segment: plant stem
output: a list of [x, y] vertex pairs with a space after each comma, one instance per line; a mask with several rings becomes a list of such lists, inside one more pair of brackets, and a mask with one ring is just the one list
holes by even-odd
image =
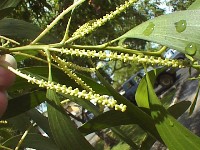
[[[65, 48], [83, 49], [88, 50], [98, 50], [96, 51], [105, 50], [109, 50], [113, 52], [114, 51], [123, 53], [136, 54], [142, 54], [152, 56], [161, 56], [161, 53], [165, 51], [166, 47], [160, 48], [162, 49], [156, 52], [143, 51], [130, 49], [118, 46], [114, 47], [115, 46], [106, 46], [106, 44], [93, 46], [89, 45], [72, 45], [68, 44], [64, 46], [66, 47]], [[28, 50], [44, 50], [49, 49], [47, 50], [54, 51], [50, 48], [60, 47], [61, 46], [60, 43], [56, 43], [58, 44], [50, 45], [31, 45], [19, 47], [14, 48], [10, 48], [9, 51], [12, 52]]]
[[[160, 56], [161, 54], [161, 50], [160, 50], [156, 52], [143, 51], [130, 49], [118, 46], [114, 47], [115, 46], [108, 46], [106, 47], [105, 45], [89, 46], [85, 45], [87, 46], [83, 45], [67, 45], [64, 47], [69, 48], [81, 49], [92, 50], [111, 50], [112, 52], [114, 51], [123, 53], [136, 54], [141, 54], [153, 56]], [[162, 47], [162, 51], [163, 53], [163, 49]]]
[[4, 36], [0, 36], [0, 39], [3, 39], [15, 44], [20, 45], [20, 43], [16, 41], [11, 39]]
[[[69, 29], [72, 17], [72, 15], [74, 11], [75, 8], [73, 8], [71, 12], [71, 15], [68, 21], [68, 22], [64, 36], [61, 42], [59, 43], [64, 44], [67, 39], [69, 38], [68, 33], [69, 35]], [[77, 0], [74, 0], [74, 4], [75, 2]]]
[[26, 51], [27, 50], [44, 50], [49, 48], [49, 46], [47, 45], [26, 45], [28, 46], [24, 46], [12, 48], [9, 49], [10, 52]]
[[19, 149], [21, 145], [25, 139], [25, 138], [30, 130], [31, 130], [32, 126], [32, 123], [26, 131], [25, 131], [17, 145], [15, 149], [15, 150], [19, 150]]
[[13, 149], [6, 147], [2, 145], [0, 145], [0, 149], [9, 150], [13, 150]]
[[[12, 54], [24, 56], [34, 59], [40, 61], [44, 63], [48, 63], [47, 64], [49, 63], [45, 60], [41, 58], [31, 55], [25, 53], [17, 52], [13, 52]], [[57, 65], [53, 64], [50, 64], [56, 68], [60, 69]]]

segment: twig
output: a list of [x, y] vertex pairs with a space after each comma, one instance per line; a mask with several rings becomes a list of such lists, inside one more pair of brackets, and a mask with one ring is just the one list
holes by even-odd
[[31, 129], [33, 127], [32, 123], [26, 131], [25, 131], [17, 145], [15, 149], [15, 150], [19, 150], [19, 149], [21, 145], [25, 139], [25, 137], [26, 137], [28, 133]]
[[20, 43], [16, 41], [11, 39], [4, 36], [1, 36], [0, 34], [0, 38], [8, 41], [15, 44], [20, 45]]
[[2, 145], [0, 145], [0, 149], [7, 150], [13, 150], [13, 149], [6, 147]]
[[57, 24], [59, 20], [63, 18], [68, 12], [72, 10], [79, 5], [85, 1], [86, 0], [80, 0], [76, 2], [65, 10], [60, 14], [57, 16], [55, 20], [53, 20], [53, 22], [49, 25], [47, 25], [47, 27], [35, 40], [31, 42], [31, 44], [35, 44], [36, 43], [46, 34]]

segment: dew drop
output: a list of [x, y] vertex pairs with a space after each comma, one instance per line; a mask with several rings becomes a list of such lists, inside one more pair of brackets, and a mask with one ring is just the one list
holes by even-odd
[[186, 55], [187, 54], [191, 56], [195, 55], [195, 54], [197, 50], [196, 44], [194, 43], [189, 43], [185, 48]]
[[146, 29], [143, 31], [143, 34], [146, 36], [148, 36], [153, 32], [155, 25], [153, 22], [150, 22]]
[[169, 119], [169, 124], [172, 128], [174, 125], [174, 123], [170, 120]]
[[187, 27], [187, 23], [186, 20], [181, 20], [175, 23], [175, 25], [176, 31], [180, 33], [184, 31], [185, 31], [186, 27]]

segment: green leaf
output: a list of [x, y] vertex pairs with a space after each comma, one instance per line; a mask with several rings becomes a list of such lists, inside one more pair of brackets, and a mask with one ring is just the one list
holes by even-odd
[[187, 11], [182, 11], [171, 13], [172, 14], [163, 15], [147, 21], [132, 29], [117, 39], [122, 40], [128, 38], [137, 38], [146, 40], [158, 43], [166, 46], [170, 48], [178, 50], [180, 52], [191, 55], [198, 59], [200, 58], [200, 51], [199, 53], [200, 45], [200, 14], [200, 10], [185, 10]]
[[1, 0], [0, 6], [0, 10], [3, 9], [11, 7], [16, 7], [21, 0], [13, 0], [15, 1], [11, 0]]
[[[25, 138], [23, 142], [22, 143], [21, 147], [28, 148], [33, 148], [39, 150], [60, 150], [55, 144], [52, 140], [47, 137], [45, 137], [40, 134], [29, 133]], [[8, 140], [1, 144], [4, 146], [14, 149], [17, 145], [20, 140], [22, 135], [16, 135], [18, 136], [14, 136]]]
[[170, 115], [166, 109], [162, 106], [158, 98], [155, 93], [149, 77], [147, 72], [146, 79], [148, 87], [148, 98], [151, 114], [152, 117], [155, 123], [157, 129], [162, 139], [169, 149], [176, 150], [182, 149], [183, 150], [193, 149], [194, 150], [199, 149], [200, 143], [200, 138], [194, 134], [182, 125], [174, 118]]
[[[101, 112], [100, 112], [98, 107], [91, 103], [90, 101], [82, 99], [68, 95], [63, 95], [62, 93], [62, 96], [64, 96], [68, 98], [72, 101], [80, 105], [81, 106], [94, 114], [94, 116], [97, 116], [101, 114]], [[107, 124], [110, 124], [111, 122], [111, 126], [110, 127], [112, 127], [111, 130], [117, 135], [125, 142], [131, 146], [132, 147], [136, 147], [136, 145], [131, 141], [130, 140], [127, 136], [127, 135], [124, 134], [123, 131], [122, 131], [117, 128], [113, 127], [112, 126], [113, 126], [112, 122], [110, 121], [110, 117], [108, 121], [107, 119]], [[91, 131], [95, 131], [95, 129], [90, 129], [92, 128], [85, 129], [84, 127], [82, 128], [83, 130], [80, 129], [81, 128], [81, 126], [79, 131], [80, 131], [87, 134], [93, 132]], [[106, 128], [105, 126], [101, 125], [99, 125], [103, 128], [102, 129]], [[117, 115], [118, 113], [118, 112], [122, 114], [122, 112], [117, 111]], [[126, 114], [124, 117], [128, 117]], [[115, 117], [118, 118], [120, 117], [118, 116]], [[100, 117], [103, 118], [104, 120], [104, 117]], [[115, 121], [120, 120], [118, 119]], [[104, 89], [102, 85], [103, 90]], [[106, 116], [107, 118], [107, 115]]]
[[43, 91], [36, 91], [26, 94], [23, 95], [9, 100], [8, 107], [5, 113], [2, 117], [2, 119], [7, 119], [11, 117], [16, 116], [29, 110], [37, 106], [43, 102], [47, 100], [46, 97], [45, 92]]
[[[135, 95], [135, 99], [137, 103], [138, 106], [141, 107], [145, 108], [149, 108], [149, 103], [147, 98], [146, 97], [148, 92], [147, 90], [147, 86], [146, 82], [145, 77], [143, 77], [139, 84]], [[154, 84], [157, 76], [166, 69], [164, 68], [166, 67], [161, 67], [163, 68], [159, 68], [149, 71], [148, 73], [150, 77], [152, 84]]]
[[[23, 133], [31, 126], [33, 126], [32, 124], [30, 121], [30, 117], [27, 115], [25, 114], [27, 113], [24, 113], [19, 115], [8, 119], [9, 124], [12, 125], [13, 129], [17, 130]], [[38, 133], [38, 132], [37, 128], [34, 128], [32, 127], [30, 131], [28, 132], [31, 133]]]
[[177, 119], [179, 117], [185, 112], [186, 112], [186, 110], [190, 107], [191, 103], [190, 101], [183, 101], [179, 102], [173, 105], [167, 109], [167, 110], [173, 117]]
[[[140, 83], [137, 89], [135, 96], [136, 101], [139, 107], [145, 108], [149, 108], [149, 104], [147, 96], [148, 95], [147, 84], [145, 77], [145, 75], [140, 82]], [[191, 104], [191, 102], [189, 101], [182, 101], [180, 102], [175, 104], [168, 108], [168, 110], [171, 114], [173, 117], [177, 118], [181, 115], [188, 109]], [[155, 82], [156, 77], [164, 70], [165, 70], [165, 67], [160, 68], [156, 69], [155, 69], [148, 72], [148, 74], [150, 78], [152, 84], [156, 83]]]
[[[109, 124], [110, 124], [111, 130], [117, 135], [125, 142], [131, 146], [132, 147], [136, 147], [136, 145], [131, 141], [130, 140], [127, 136], [127, 135], [124, 134], [123, 131], [122, 131], [117, 128], [113, 127], [114, 126], [110, 120], [110, 119], [111, 118], [107, 118], [107, 115], [105, 115], [108, 120], [107, 121], [107, 123], [104, 122], [103, 126], [102, 124], [99, 124], [97, 125], [103, 127], [100, 129], [101, 128], [96, 129], [98, 128], [88, 128], [87, 125], [86, 125], [86, 129], [85, 126], [82, 126], [78, 129], [83, 133], [88, 134], [99, 129], [100, 130], [106, 128], [106, 124]], [[96, 116], [101, 116], [101, 111], [100, 113], [99, 108], [92, 104], [90, 101], [67, 95], [62, 95], [65, 96], [71, 100], [72, 101], [80, 105], [84, 108], [93, 113], [95, 117]], [[117, 112], [117, 116], [113, 118], [117, 118], [116, 119], [115, 121], [119, 120], [118, 117], [119, 119], [118, 113], [122, 114], [122, 112], [116, 111], [113, 112]], [[124, 118], [128, 117], [127, 115], [123, 115]], [[90, 121], [85, 124], [90, 124]], [[100, 118], [104, 119], [106, 118], [102, 117]], [[95, 125], [97, 120], [95, 122], [94, 120]], [[92, 120], [94, 119], [90, 120], [93, 122]], [[97, 119], [100, 120], [102, 119]], [[97, 126], [92, 126], [95, 127]], [[104, 115], [103, 113], [102, 115]]]
[[[117, 126], [123, 125], [136, 124], [137, 121], [132, 119], [132, 118], [127, 112], [123, 112], [111, 110], [109, 111], [104, 113], [94, 118], [83, 125], [79, 128], [80, 131], [88, 134], [92, 132], [98, 131], [103, 129], [112, 127]], [[177, 118], [181, 116], [189, 107], [191, 103], [192, 102], [186, 101], [182, 101], [178, 103], [174, 105], [173, 105], [169, 108], [168, 109], [169, 113], [172, 114], [173, 117]]]
[[[57, 105], [54, 107], [50, 106], [52, 105], [47, 105], [48, 115], [50, 128], [55, 141], [61, 150], [72, 149], [86, 149], [88, 150], [93, 149], [93, 148], [80, 132], [78, 130], [70, 118], [59, 105]], [[47, 93], [47, 97], [51, 100], [57, 104], [59, 104], [59, 99], [55, 92], [50, 90], [48, 90]]]
[[0, 7], [0, 19], [3, 18], [11, 13], [15, 6], [16, 7], [18, 5], [21, 0], [1, 0]]
[[[139, 149], [139, 147], [133, 142], [131, 138], [127, 136], [125, 132], [118, 127], [114, 127], [116, 128], [111, 128], [113, 132], [114, 133], [121, 139], [125, 142], [130, 145], [132, 149]], [[135, 131], [135, 134], [133, 135], [137, 136], [136, 132], [137, 134], [136, 130], [138, 129], [133, 130]], [[139, 130], [141, 130], [140, 128]]]
[[[1, 35], [12, 38], [17, 39], [26, 39], [33, 40], [43, 31], [40, 28], [35, 25], [21, 20], [9, 18], [5, 18], [1, 20], [0, 21], [0, 31]], [[54, 43], [59, 41], [53, 36], [49, 34], [46, 34], [41, 40], [42, 43]]]
[[200, 0], [197, 0], [191, 4], [188, 9], [189, 10], [199, 9], [200, 7]]

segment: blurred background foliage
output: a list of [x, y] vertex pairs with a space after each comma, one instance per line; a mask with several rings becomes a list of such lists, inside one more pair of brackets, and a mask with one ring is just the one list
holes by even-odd
[[[195, 0], [179, 0], [175, 1], [171, 0], [140, 0], [137, 4], [130, 8], [126, 10], [126, 12], [122, 13], [115, 19], [110, 21], [96, 31], [89, 35], [76, 41], [75, 40], [76, 44], [89, 45], [96, 45], [104, 43], [110, 41], [136, 26], [147, 20], [172, 11], [185, 10]], [[45, 29], [47, 25], [51, 23], [54, 18], [73, 3], [73, 0], [22, 0], [19, 4], [7, 17], [18, 19], [33, 23], [42, 29]], [[100, 0], [88, 0], [72, 13], [72, 21], [70, 26], [69, 35], [70, 35], [79, 27], [85, 23], [96, 19], [100, 18], [111, 11], [115, 10], [115, 8], [121, 4], [123, 4], [125, 0], [112, 1], [110, 0], [98, 1]], [[141, 68], [141, 66], [132, 62], [127, 64], [119, 61], [102, 61], [103, 65], [101, 72], [112, 85], [117, 89], [120, 85]], [[69, 17], [70, 14], [64, 17], [51, 31], [51, 33], [55, 39], [59, 39], [61, 40], [65, 32]], [[145, 50], [154, 49], [151, 43], [141, 40], [127, 40], [126, 42], [127, 46], [133, 49]], [[6, 128], [1, 128], [0, 133], [4, 133], [4, 137], [0, 137], [0, 142], [4, 141], [15, 134], [15, 130], [11, 129], [9, 125], [0, 125]], [[31, 66], [38, 65], [37, 61], [30, 59], [28, 59], [19, 64], [25, 66]], [[76, 59], [76, 62], [69, 57], [65, 58], [69, 61], [73, 61], [73, 63], [79, 64], [87, 66], [87, 60], [83, 59]], [[31, 42], [25, 39], [21, 41], [22, 45]], [[97, 59], [95, 63], [99, 63]]]

